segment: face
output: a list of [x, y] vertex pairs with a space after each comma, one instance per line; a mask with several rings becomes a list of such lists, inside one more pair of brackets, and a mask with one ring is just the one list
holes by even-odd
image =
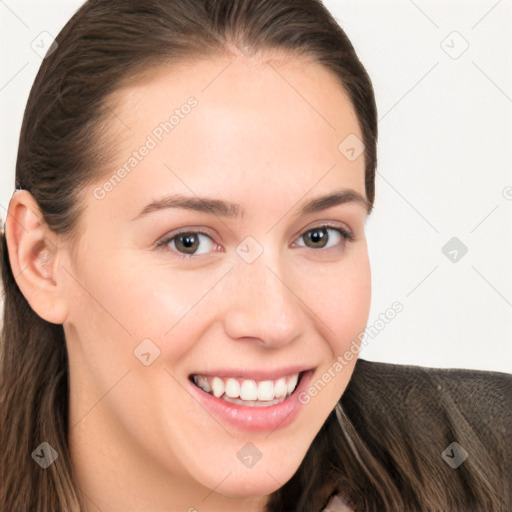
[[[183, 490], [201, 486], [230, 497], [267, 496], [291, 478], [348, 383], [356, 360], [338, 362], [367, 324], [370, 305], [370, 269], [364, 229], [367, 212], [364, 202], [364, 155], [349, 159], [337, 147], [349, 135], [363, 139], [353, 107], [336, 79], [322, 66], [302, 60], [213, 59], [176, 67], [116, 93], [110, 100], [112, 111], [106, 148], [112, 162], [102, 179], [83, 191], [86, 209], [80, 221], [81, 237], [61, 261], [60, 274], [65, 281], [68, 312], [64, 326], [68, 346], [71, 382], [71, 438], [88, 428], [109, 439], [111, 453], [125, 451], [126, 463], [157, 477], [179, 480]], [[192, 374], [213, 377], [235, 378], [249, 398], [255, 389], [265, 401], [269, 390], [279, 388], [278, 379], [300, 373], [299, 387], [282, 404], [266, 407], [233, 404], [204, 392], [191, 381]], [[342, 199], [311, 208], [304, 207], [319, 197], [340, 194]], [[212, 208], [192, 208], [199, 197], [216, 201]], [[273, 381], [257, 388], [240, 380]], [[190, 200], [165, 205], [164, 197]], [[217, 378], [214, 390], [225, 393]]]

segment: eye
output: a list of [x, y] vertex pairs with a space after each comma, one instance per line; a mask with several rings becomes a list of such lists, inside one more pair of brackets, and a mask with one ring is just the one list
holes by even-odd
[[[347, 241], [352, 241], [354, 237], [353, 233], [342, 228], [331, 226], [333, 225], [323, 225], [310, 229], [300, 236], [298, 240], [302, 239], [305, 241], [305, 245], [299, 245], [299, 247], [307, 247], [315, 249], [326, 249], [334, 247], [332, 246], [343, 245]], [[329, 246], [327, 245], [331, 242], [331, 238], [333, 243]], [[329, 235], [329, 233], [334, 233], [334, 236]]]
[[[187, 259], [197, 255], [203, 254], [208, 252], [208, 245], [212, 246], [214, 243], [210, 236], [203, 232], [199, 231], [185, 231], [166, 238], [157, 243], [157, 247], [168, 247], [179, 257]], [[202, 239], [209, 240], [210, 244], [206, 244], [207, 248], [201, 252], [196, 252], [199, 244]]]

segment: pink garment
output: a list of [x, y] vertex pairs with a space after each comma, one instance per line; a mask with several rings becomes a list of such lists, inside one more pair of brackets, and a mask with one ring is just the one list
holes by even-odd
[[332, 497], [328, 503], [326, 508], [321, 512], [353, 512], [353, 510], [351, 509], [343, 498], [341, 494], [338, 493]]

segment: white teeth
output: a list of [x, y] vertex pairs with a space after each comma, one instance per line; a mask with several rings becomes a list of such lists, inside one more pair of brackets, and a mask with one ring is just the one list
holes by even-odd
[[258, 388], [254, 380], [243, 380], [242, 384], [240, 388], [240, 398], [243, 400], [256, 400], [258, 397]]
[[225, 388], [224, 382], [218, 377], [214, 377], [212, 381], [212, 388], [214, 396], [218, 398], [223, 394], [224, 394]]
[[274, 387], [274, 394], [276, 398], [284, 396], [288, 393], [287, 388], [286, 378], [282, 377], [283, 378], [278, 379], [275, 384]]
[[297, 386], [299, 375], [298, 373], [288, 377], [282, 377], [274, 381], [270, 380], [260, 381], [256, 381], [252, 379], [241, 379], [231, 378], [223, 379], [219, 377], [208, 377], [204, 375], [194, 375], [193, 380], [202, 389], [218, 398], [226, 399], [231, 402], [236, 403], [243, 403], [244, 401], [249, 405], [257, 401], [265, 402], [268, 405], [279, 402], [287, 396], [293, 393]]
[[273, 381], [269, 380], [265, 381], [263, 381], [258, 384], [258, 400], [262, 400], [269, 401], [274, 399], [274, 388]]
[[226, 384], [225, 389], [225, 393], [228, 397], [235, 398], [240, 396], [240, 385], [238, 381], [236, 379], [232, 378], [228, 378]]
[[294, 374], [288, 381], [287, 386], [287, 393], [290, 394], [294, 391], [298, 381], [298, 374]]

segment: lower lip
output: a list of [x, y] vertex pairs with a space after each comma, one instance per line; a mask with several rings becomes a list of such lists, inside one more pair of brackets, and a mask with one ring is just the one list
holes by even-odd
[[303, 374], [297, 387], [293, 393], [285, 400], [281, 403], [265, 407], [254, 407], [230, 403], [214, 396], [204, 391], [189, 380], [192, 395], [195, 397], [202, 406], [215, 417], [238, 428], [248, 431], [258, 432], [267, 431], [272, 431], [278, 428], [284, 428], [294, 421], [303, 405], [298, 399], [301, 392], [306, 390], [308, 387], [313, 375], [313, 370], [309, 370]]

